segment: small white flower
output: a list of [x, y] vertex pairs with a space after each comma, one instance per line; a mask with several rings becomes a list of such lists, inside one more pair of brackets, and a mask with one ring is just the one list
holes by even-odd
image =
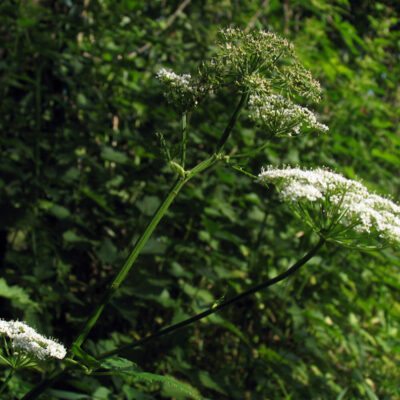
[[[277, 185], [280, 190], [280, 196], [284, 201], [289, 202], [301, 215], [308, 202], [314, 203], [319, 202], [325, 213], [325, 217], [338, 222], [330, 225], [340, 234], [347, 232], [347, 228], [351, 228], [356, 232], [383, 239], [390, 243], [400, 245], [400, 206], [388, 199], [370, 192], [363, 184], [357, 181], [347, 179], [341, 175], [322, 168], [318, 168], [311, 170], [306, 170], [288, 167], [280, 169], [269, 166], [266, 170], [262, 170], [259, 176], [260, 181]], [[326, 229], [330, 227], [325, 225], [323, 221], [313, 221], [314, 228]], [[321, 212], [314, 212], [310, 211], [305, 217], [313, 216], [317, 219], [321, 217]], [[341, 225], [345, 229], [337, 229], [337, 224]], [[304, 207], [297, 207], [300, 203]]]
[[157, 77], [161, 82], [169, 84], [171, 86], [179, 87], [182, 91], [183, 90], [193, 91], [193, 87], [190, 84], [191, 79], [191, 75], [187, 74], [179, 75], [172, 71], [163, 68], [157, 73]]
[[271, 95], [261, 94], [263, 95], [251, 95], [249, 101], [249, 117], [254, 121], [260, 123], [265, 127], [270, 135], [279, 136], [289, 136], [298, 135], [304, 127], [310, 129], [323, 133], [327, 132], [330, 129], [325, 125], [318, 122], [314, 114], [308, 109], [295, 104], [288, 99], [280, 95], [269, 94]]
[[61, 344], [51, 339], [45, 337], [36, 332], [35, 330], [22, 322], [18, 321], [7, 321], [0, 319], [0, 334], [6, 335], [11, 339], [12, 347], [15, 349], [22, 350], [35, 356], [41, 360], [51, 357], [62, 359], [66, 356], [66, 348]]
[[179, 111], [186, 111], [191, 109], [197, 105], [199, 101], [207, 92], [208, 88], [198, 82], [189, 74], [179, 75], [172, 71], [162, 68], [156, 75], [165, 88], [164, 95], [169, 103], [173, 104]]

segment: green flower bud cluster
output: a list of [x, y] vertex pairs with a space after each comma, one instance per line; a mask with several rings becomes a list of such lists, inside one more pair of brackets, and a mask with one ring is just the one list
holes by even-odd
[[290, 94], [295, 93], [319, 102], [321, 95], [321, 88], [318, 81], [313, 79], [310, 72], [297, 60], [292, 43], [285, 39], [271, 32], [257, 31], [246, 33], [239, 29], [229, 28], [220, 32], [220, 39], [218, 43], [218, 53], [213, 59], [216, 64], [223, 64], [225, 69], [225, 75], [232, 78], [236, 84], [252, 93], [271, 93], [271, 88], [280, 91], [285, 90]]
[[225, 85], [232, 85], [242, 92], [248, 92], [252, 94], [271, 94], [276, 91], [300, 95], [315, 101], [319, 101], [321, 96], [321, 89], [318, 81], [313, 79], [310, 72], [300, 64], [295, 55], [292, 43], [285, 39], [271, 32], [257, 31], [247, 33], [239, 29], [228, 28], [220, 31], [215, 55], [200, 66], [195, 77], [188, 74], [180, 75], [163, 68], [158, 72], [157, 76], [165, 88], [165, 96], [179, 111], [186, 112], [194, 108], [208, 93], [212, 92]]

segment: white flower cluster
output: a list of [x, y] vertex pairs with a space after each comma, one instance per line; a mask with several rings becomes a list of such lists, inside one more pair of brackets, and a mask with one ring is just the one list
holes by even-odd
[[194, 83], [190, 74], [179, 75], [172, 71], [163, 68], [159, 70], [156, 76], [164, 86], [165, 90], [164, 94], [168, 101], [176, 106], [179, 110], [186, 110], [191, 108], [197, 104], [197, 97], [198, 95], [196, 86]]
[[325, 207], [329, 207], [339, 218], [336, 222], [353, 229], [357, 232], [372, 235], [377, 232], [378, 237], [396, 245], [400, 245], [400, 206], [388, 199], [372, 193], [360, 182], [347, 179], [341, 175], [322, 168], [307, 170], [288, 167], [279, 170], [271, 166], [259, 173], [259, 179], [263, 182], [272, 183], [278, 186], [281, 198], [290, 203], [307, 202], [321, 202]]
[[157, 78], [162, 82], [168, 84], [169, 86], [179, 88], [179, 90], [193, 91], [194, 90], [190, 83], [191, 79], [191, 75], [187, 74], [179, 75], [172, 71], [162, 68], [157, 74]]
[[250, 118], [254, 121], [262, 124], [267, 130], [270, 135], [275, 136], [291, 136], [300, 134], [303, 127], [323, 133], [326, 133], [329, 129], [327, 126], [318, 122], [314, 114], [308, 109], [295, 104], [288, 99], [280, 95], [269, 94], [271, 95], [262, 94], [264, 95], [254, 95], [250, 96], [249, 103]]
[[66, 350], [63, 345], [60, 344], [55, 341], [45, 337], [36, 332], [35, 330], [22, 322], [18, 321], [7, 321], [0, 319], [0, 333], [9, 337], [12, 341], [12, 347], [15, 349], [19, 349], [35, 356], [41, 360], [51, 357], [62, 359], [66, 356]]

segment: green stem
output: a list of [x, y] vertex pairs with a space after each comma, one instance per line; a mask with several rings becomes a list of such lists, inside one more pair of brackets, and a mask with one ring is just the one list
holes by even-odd
[[315, 255], [325, 242], [325, 239], [321, 238], [315, 247], [308, 252], [305, 256], [296, 262], [296, 263], [283, 273], [258, 285], [257, 285], [242, 293], [230, 299], [213, 306], [207, 310], [192, 317], [171, 326], [163, 329], [143, 339], [131, 344], [123, 346], [114, 350], [102, 354], [96, 357], [96, 359], [103, 359], [120, 353], [126, 350], [132, 349], [147, 343], [155, 339], [170, 333], [176, 330], [184, 327], [208, 316], [248, 296], [275, 284], [283, 280], [293, 274], [302, 266], [308, 262]]
[[249, 96], [249, 92], [244, 92], [246, 93], [243, 93], [239, 102], [225, 129], [225, 130], [217, 146], [217, 150], [216, 153], [221, 153], [222, 150], [225, 144], [228, 139], [233, 128], [239, 116], [242, 109], [245, 105], [247, 102]]
[[247, 171], [245, 171], [242, 167], [235, 165], [228, 164], [230, 167], [243, 174], [255, 180], [259, 179], [258, 178], [258, 176], [252, 174]]
[[137, 241], [121, 269], [107, 290], [100, 304], [88, 319], [84, 327], [79, 335], [73, 343], [72, 346], [80, 347], [99, 318], [105, 306], [109, 301], [131, 269], [136, 259], [160, 221], [168, 209], [170, 205], [187, 180], [183, 179], [178, 179], [173, 186], [164, 201], [159, 207], [143, 233]]
[[186, 156], [187, 137], [188, 133], [188, 114], [186, 113], [185, 112], [182, 116], [182, 147], [181, 164], [182, 168], [185, 168]]
[[7, 387], [9, 382], [13, 376], [15, 372], [15, 370], [14, 369], [10, 369], [8, 374], [6, 378], [0, 388], [0, 394], [4, 392], [4, 391]]
[[217, 154], [214, 154], [207, 159], [201, 162], [193, 168], [190, 170], [186, 172], [186, 180], [190, 180], [191, 179], [208, 168], [212, 166], [221, 159], [221, 156]]
[[267, 147], [267, 146], [271, 143], [267, 142], [262, 145], [255, 148], [245, 153], [237, 154], [230, 156], [232, 158], [246, 158], [251, 157], [253, 156]]
[[[131, 269], [136, 259], [172, 202], [183, 186], [192, 178], [201, 172], [212, 166], [222, 158], [221, 151], [232, 130], [242, 108], [248, 98], [248, 94], [243, 94], [240, 101], [233, 114], [222, 136], [218, 146], [219, 151], [200, 163], [191, 170], [183, 172], [183, 176], [180, 177], [173, 186], [166, 198], [157, 210], [146, 229], [136, 243], [129, 256], [120, 271], [107, 290], [101, 302], [88, 319], [84, 327], [78, 336], [72, 344], [71, 349], [80, 347], [96, 323], [103, 311], [106, 305], [117, 290]], [[55, 371], [46, 379], [39, 384], [24, 396], [22, 400], [29, 400], [34, 399], [49, 387], [65, 373], [67, 372], [67, 368], [61, 370]], [[186, 155], [186, 148], [182, 147], [182, 162], [184, 162]], [[183, 123], [186, 132], [187, 120]]]
[[159, 207], [143, 233], [136, 243], [125, 263], [109, 287], [100, 303], [88, 319], [84, 327], [79, 335], [73, 343], [71, 347], [80, 347], [97, 321], [103, 311], [105, 306], [117, 290], [130, 271], [136, 259], [167, 210], [172, 202], [186, 182], [198, 174], [211, 166], [217, 162], [218, 158], [215, 154], [211, 156], [186, 173], [186, 177], [178, 179], [163, 202]]

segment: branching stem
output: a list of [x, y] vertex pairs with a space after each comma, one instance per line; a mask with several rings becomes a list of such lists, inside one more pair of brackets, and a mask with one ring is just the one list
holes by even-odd
[[102, 300], [90, 317], [88, 319], [84, 327], [72, 345], [75, 346], [80, 347], [99, 318], [105, 306], [116, 291], [131, 269], [136, 259], [160, 221], [168, 209], [173, 200], [186, 182], [184, 179], [178, 179], [173, 185], [164, 201], [159, 207], [143, 233], [134, 245], [134, 247], [119, 272], [110, 285], [105, 294]]
[[283, 280], [293, 274], [313, 257], [323, 245], [325, 243], [325, 239], [321, 238], [315, 247], [308, 252], [304, 257], [299, 260], [287, 270], [283, 273], [258, 285], [257, 285], [242, 293], [230, 299], [213, 306], [207, 310], [183, 321], [163, 329], [143, 339], [131, 344], [123, 346], [114, 350], [102, 354], [96, 357], [98, 360], [113, 356], [127, 350], [141, 346], [155, 339], [170, 333], [176, 330], [184, 327], [204, 318], [216, 312], [253, 294], [277, 283]]
[[[249, 95], [245, 92], [241, 98], [239, 103], [231, 117], [218, 145], [218, 151], [205, 160], [201, 162], [189, 171], [185, 171], [183, 166], [181, 166], [183, 171], [182, 175], [176, 181], [170, 190], [167, 196], [157, 210], [143, 233], [139, 238], [135, 244], [124, 264], [106, 291], [102, 299], [88, 319], [78, 336], [72, 344], [70, 349], [70, 359], [74, 359], [74, 349], [79, 349], [98, 320], [104, 309], [123, 281], [131, 270], [135, 261], [160, 221], [179, 192], [188, 181], [205, 170], [216, 164], [222, 157], [222, 149], [232, 130], [236, 122], [241, 110], [247, 101]], [[64, 374], [68, 371], [68, 367], [57, 369], [50, 374], [50, 376], [35, 387], [22, 398], [22, 400], [30, 400], [36, 398]], [[182, 140], [182, 164], [186, 162], [187, 116], [186, 113], [182, 120], [183, 135]]]

